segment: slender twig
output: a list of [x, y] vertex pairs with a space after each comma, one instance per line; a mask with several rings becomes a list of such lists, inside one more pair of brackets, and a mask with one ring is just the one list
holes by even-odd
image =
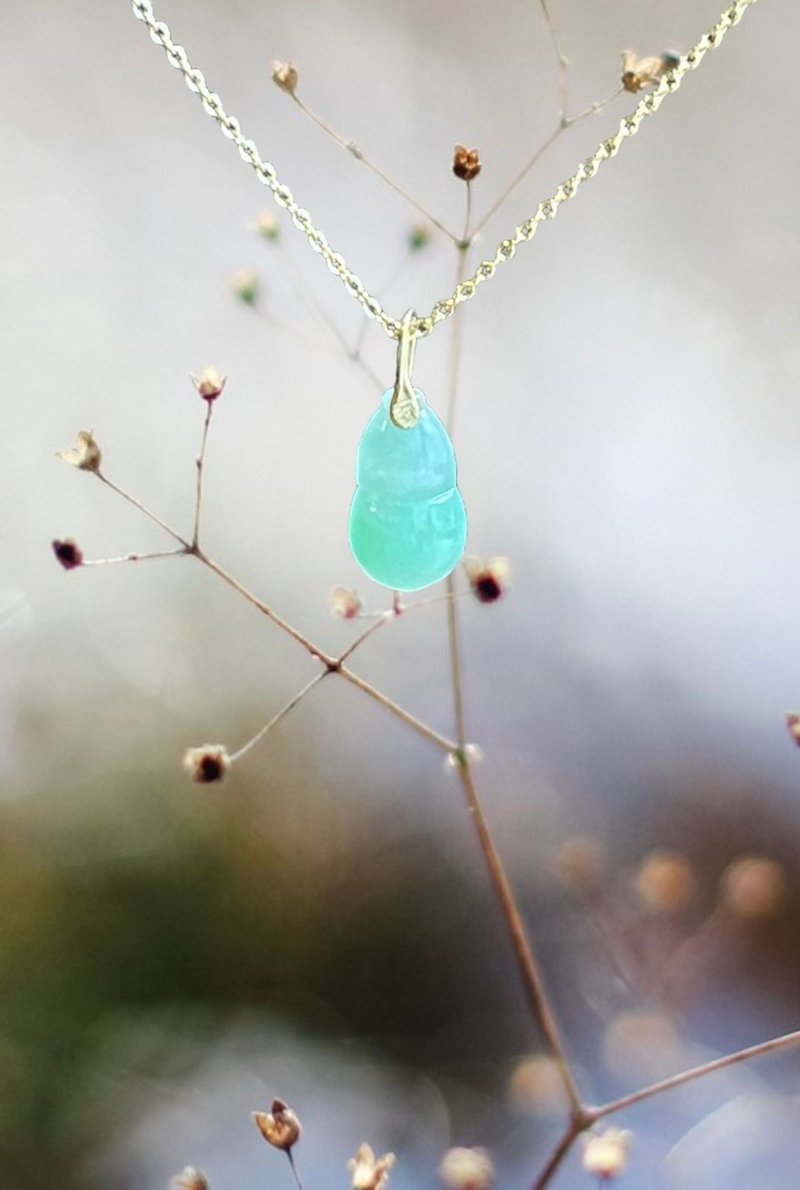
[[775, 1051], [800, 1045], [800, 1029], [738, 1051], [689, 1069], [598, 1107], [588, 1108], [586, 1113], [589, 1120], [593, 1122], [628, 1108], [662, 1093], [679, 1087], [704, 1076], [762, 1056]]
[[301, 111], [336, 143], [363, 164], [393, 190], [416, 209], [425, 219], [436, 227], [452, 241], [456, 242], [457, 238], [443, 223], [434, 216], [400, 184], [393, 179], [384, 169], [366, 156], [362, 148], [346, 138], [304, 102], [295, 91], [291, 96]]
[[159, 551], [144, 553], [130, 553], [120, 556], [98, 559], [84, 559], [81, 563], [81, 567], [110, 565], [115, 564], [173, 557], [186, 556], [190, 553], [184, 546], [173, 550]]
[[369, 627], [363, 630], [351, 643], [337, 659], [340, 666], [368, 639], [387, 623], [396, 618], [398, 614], [394, 609], [381, 612]]
[[230, 756], [231, 763], [239, 760], [250, 751], [253, 747], [279, 724], [283, 718], [291, 712], [311, 690], [333, 671], [326, 669], [317, 674], [298, 691], [252, 738], [237, 751]]
[[601, 111], [607, 106], [622, 92], [623, 88], [618, 86], [615, 91], [603, 100], [595, 102], [573, 116], [561, 116], [552, 131], [479, 221], [472, 234], [473, 242], [480, 233], [540, 160], [544, 154], [565, 131], [586, 118]]
[[303, 1190], [303, 1186], [297, 1170], [292, 1150], [286, 1150], [289, 1163], [297, 1188], [297, 1190]]
[[196, 549], [199, 541], [199, 533], [202, 499], [202, 488], [205, 459], [210, 424], [214, 405], [214, 400], [207, 400], [207, 410], [204, 422], [200, 452], [196, 459], [196, 493], [194, 523], [192, 541], [192, 547]]
[[279, 240], [278, 246], [296, 292], [312, 312], [330, 332], [349, 360], [357, 364], [375, 387], [381, 391], [385, 386], [380, 377], [364, 360], [360, 353], [360, 344], [351, 347], [343, 333], [324, 305], [319, 300], [291, 255]]
[[570, 86], [569, 63], [549, 7], [549, 0], [538, 0], [548, 29], [557, 60], [559, 79], [560, 114], [562, 121], [567, 119], [571, 104], [570, 99]]
[[571, 1122], [559, 1140], [554, 1150], [532, 1185], [531, 1190], [543, 1190], [549, 1184], [573, 1146], [577, 1138], [584, 1129], [581, 1121]]
[[192, 548], [191, 544], [167, 524], [156, 514], [139, 500], [110, 480], [101, 471], [93, 472], [100, 481], [146, 516], [170, 536], [177, 541], [189, 552]]

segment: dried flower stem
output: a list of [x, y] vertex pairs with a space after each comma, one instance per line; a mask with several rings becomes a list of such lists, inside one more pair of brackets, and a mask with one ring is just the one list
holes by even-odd
[[457, 238], [442, 222], [435, 217], [401, 185], [392, 178], [384, 169], [369, 158], [359, 146], [347, 139], [305, 103], [295, 92], [291, 96], [301, 111], [336, 143], [364, 165], [413, 207], [429, 222], [455, 243]]
[[202, 498], [202, 488], [205, 458], [210, 424], [214, 405], [214, 401], [210, 400], [207, 403], [207, 409], [203, 429], [200, 452], [196, 460], [197, 475], [196, 480], [196, 493], [195, 510], [192, 545], [195, 550], [198, 546]]
[[619, 87], [604, 100], [595, 102], [573, 116], [561, 115], [555, 127], [515, 177], [480, 220], [474, 230], [471, 237], [473, 242], [541, 159], [545, 153], [565, 131], [586, 118], [601, 111], [622, 93], [625, 88]]
[[578, 1137], [588, 1124], [577, 1118], [569, 1124], [559, 1140], [554, 1150], [532, 1185], [531, 1190], [542, 1190], [549, 1185], [564, 1160], [567, 1156]]
[[292, 1149], [288, 1149], [286, 1152], [287, 1158], [298, 1190], [304, 1190], [294, 1159]]
[[[451, 679], [458, 748], [454, 753], [462, 788], [490, 878], [498, 898], [508, 931], [521, 980], [533, 1019], [543, 1032], [547, 1045], [556, 1063], [575, 1120], [582, 1112], [581, 1100], [551, 1007], [544, 987], [543, 980], [503, 863], [488, 825], [474, 779], [466, 742], [466, 736], [460, 632], [452, 573], [447, 580], [448, 601], [447, 606], [448, 637], [451, 667]], [[458, 387], [461, 353], [461, 326], [463, 311], [456, 310], [454, 317], [448, 403], [448, 429], [452, 428]], [[469, 244], [464, 240], [458, 246], [457, 274], [463, 276]]]
[[188, 552], [192, 552], [192, 545], [166, 523], [156, 514], [139, 500], [110, 480], [100, 471], [93, 472], [99, 480], [123, 499], [128, 502], [180, 544]]
[[601, 1106], [585, 1109], [590, 1124], [662, 1093], [681, 1086], [707, 1075], [762, 1056], [778, 1050], [786, 1049], [800, 1045], [800, 1029], [735, 1052], [684, 1071]]
[[310, 691], [333, 671], [326, 669], [317, 674], [298, 691], [259, 731], [245, 744], [237, 751], [230, 755], [230, 764], [238, 761], [246, 754], [281, 722], [286, 715], [293, 710]]
[[80, 563], [80, 567], [100, 566], [131, 562], [138, 562], [146, 560], [174, 557], [187, 556], [189, 552], [184, 546], [176, 549], [163, 551], [156, 551], [148, 553], [129, 553], [121, 556], [89, 560], [85, 559]]
[[562, 122], [566, 119], [571, 106], [570, 95], [570, 84], [569, 61], [566, 55], [549, 7], [549, 0], [538, 0], [548, 29], [557, 60], [559, 80], [560, 114]]
[[351, 347], [343, 333], [324, 305], [318, 298], [299, 267], [281, 241], [277, 241], [277, 247], [281, 254], [296, 292], [308, 307], [330, 332], [349, 360], [357, 364], [375, 387], [380, 391], [384, 387], [381, 379], [376, 373], [363, 359], [360, 353], [360, 342]]

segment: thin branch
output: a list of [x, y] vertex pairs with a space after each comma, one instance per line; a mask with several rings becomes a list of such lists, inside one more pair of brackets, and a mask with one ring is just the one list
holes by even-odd
[[549, 32], [557, 60], [559, 77], [560, 115], [562, 122], [566, 120], [571, 106], [570, 91], [569, 62], [549, 8], [549, 0], [539, 0], [545, 22]]
[[137, 562], [154, 559], [160, 559], [172, 557], [188, 556], [189, 551], [185, 546], [176, 549], [164, 551], [158, 551], [147, 553], [130, 553], [121, 556], [89, 560], [84, 559], [81, 563], [81, 567], [100, 566], [131, 562]]
[[531, 1190], [543, 1190], [549, 1184], [573, 1146], [577, 1138], [584, 1129], [581, 1122], [575, 1122], [570, 1124], [563, 1134], [550, 1157], [532, 1185]]
[[290, 1167], [298, 1190], [303, 1190], [303, 1185], [299, 1176], [296, 1166], [292, 1150], [291, 1148], [286, 1151]]
[[619, 87], [604, 100], [595, 102], [574, 116], [562, 116], [552, 131], [481, 219], [472, 233], [473, 242], [480, 233], [540, 160], [544, 154], [565, 131], [586, 118], [601, 111], [607, 106], [622, 92], [623, 88]]
[[253, 747], [279, 724], [283, 718], [293, 710], [310, 691], [333, 671], [326, 669], [317, 674], [307, 683], [243, 746], [230, 757], [230, 763], [236, 762], [249, 752]]
[[700, 1065], [650, 1085], [644, 1088], [598, 1107], [587, 1109], [587, 1115], [591, 1123], [635, 1105], [661, 1093], [684, 1085], [708, 1074], [731, 1067], [742, 1062], [748, 1061], [775, 1051], [800, 1045], [800, 1029]]
[[194, 523], [192, 541], [192, 546], [196, 549], [198, 545], [202, 498], [202, 487], [205, 459], [209, 430], [214, 404], [214, 400], [207, 400], [207, 410], [203, 430], [200, 452], [196, 460], [197, 475], [196, 480], [196, 494]]
[[410, 204], [429, 222], [435, 226], [453, 242], [457, 242], [457, 237], [440, 221], [436, 218], [401, 185], [394, 180], [384, 169], [368, 158], [360, 147], [347, 139], [305, 103], [296, 92], [292, 92], [291, 96], [301, 111], [336, 143], [363, 164], [393, 190]]
[[100, 481], [141, 512], [181, 545], [189, 552], [192, 548], [191, 544], [167, 524], [156, 514], [136, 498], [110, 480], [100, 471], [93, 472]]
[[555, 1061], [574, 1116], [582, 1118], [583, 1110], [579, 1093], [543, 983], [539, 968], [502, 862], [483, 811], [468, 757], [461, 749], [456, 755], [463, 790], [491, 880], [497, 894], [507, 926], [527, 1001], [534, 1020], [540, 1025], [548, 1047]]
[[363, 359], [360, 353], [360, 343], [352, 348], [343, 333], [324, 305], [319, 300], [291, 255], [279, 240], [278, 247], [296, 291], [308, 307], [331, 333], [350, 361], [357, 364], [375, 387], [381, 392], [386, 386], [382, 380]]
[[449, 755], [455, 754], [457, 750], [456, 742], [433, 729], [387, 696], [381, 691], [365, 681], [345, 666], [342, 666], [335, 671], [344, 679], [361, 690], [376, 702]]

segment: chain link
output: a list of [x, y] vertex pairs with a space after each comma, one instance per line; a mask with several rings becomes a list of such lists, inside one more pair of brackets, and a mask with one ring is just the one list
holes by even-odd
[[[540, 203], [535, 213], [514, 229], [512, 237], [500, 241], [493, 258], [482, 261], [472, 276], [459, 284], [451, 295], [435, 303], [429, 314], [416, 320], [415, 329], [419, 338], [428, 335], [438, 323], [450, 317], [458, 305], [472, 298], [481, 284], [494, 276], [497, 267], [513, 258], [518, 246], [533, 239], [540, 225], [555, 218], [562, 204], [575, 196], [582, 183], [594, 177], [604, 162], [616, 156], [624, 142], [634, 136], [647, 116], [653, 115], [667, 96], [677, 91], [683, 78], [698, 67], [708, 51], [719, 46], [730, 28], [739, 23], [746, 10], [756, 0], [734, 0], [711, 29], [680, 59], [675, 67], [664, 73], [655, 89], [645, 95], [632, 113], [621, 120], [617, 132], [601, 142], [594, 154], [582, 162], [572, 176], [560, 184], [552, 196]], [[155, 19], [151, 0], [132, 0], [133, 13], [149, 27], [152, 40], [163, 48], [170, 64], [181, 72], [189, 89], [198, 94], [207, 113], [215, 119], [224, 134], [237, 145], [241, 157], [254, 169], [259, 180], [271, 190], [276, 202], [287, 210], [294, 223], [361, 305], [368, 317], [376, 319], [390, 338], [399, 339], [402, 321], [392, 318], [347, 265], [343, 257], [332, 248], [324, 234], [314, 224], [309, 213], [297, 204], [289, 187], [279, 181], [274, 166], [262, 159], [254, 142], [244, 137], [237, 119], [226, 113], [217, 94], [209, 90], [202, 72], [191, 66], [184, 48], [174, 43], [167, 25]]]

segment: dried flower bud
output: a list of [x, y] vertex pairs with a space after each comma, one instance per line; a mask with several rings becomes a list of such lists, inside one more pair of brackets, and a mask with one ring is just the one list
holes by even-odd
[[570, 891], [583, 895], [592, 894], [598, 890], [604, 879], [606, 863], [603, 848], [597, 841], [589, 838], [575, 837], [564, 842], [556, 853], [553, 862], [553, 868], [556, 876]]
[[99, 472], [102, 458], [101, 451], [91, 432], [87, 431], [78, 432], [75, 447], [57, 452], [57, 456], [65, 462], [79, 469], [95, 472]]
[[750, 856], [741, 858], [728, 865], [721, 878], [720, 893], [722, 902], [738, 916], [749, 920], [762, 919], [773, 916], [787, 897], [787, 881], [783, 868], [778, 862], [764, 857]]
[[792, 738], [795, 744], [800, 746], [800, 715], [792, 712], [786, 712], [785, 717], [787, 727]]
[[228, 752], [224, 745], [216, 745], [207, 744], [187, 749], [183, 758], [183, 767], [196, 783], [212, 783], [222, 780], [230, 766], [231, 762]]
[[481, 603], [491, 603], [497, 601], [506, 591], [510, 583], [511, 569], [510, 559], [503, 557], [495, 557], [485, 560], [476, 556], [468, 556], [464, 561], [464, 566], [473, 594]]
[[170, 1190], [209, 1190], [209, 1184], [205, 1175], [199, 1170], [192, 1166], [187, 1166], [182, 1172], [171, 1179], [170, 1186]]
[[302, 1131], [301, 1124], [295, 1112], [280, 1099], [275, 1099], [272, 1104], [270, 1114], [255, 1110], [252, 1114], [255, 1123], [265, 1140], [275, 1148], [288, 1152], [299, 1141]]
[[672, 49], [668, 49], [661, 52], [662, 73], [674, 70], [680, 65], [681, 57], [680, 52]]
[[258, 235], [267, 240], [274, 241], [278, 239], [280, 234], [280, 225], [274, 213], [267, 209], [260, 211], [254, 222], [250, 226], [251, 230], [255, 231]]
[[329, 608], [332, 614], [343, 619], [352, 619], [357, 617], [361, 611], [363, 606], [360, 596], [355, 590], [343, 587], [336, 587], [331, 590], [328, 599]]
[[205, 400], [210, 402], [215, 400], [222, 393], [228, 377], [221, 374], [217, 368], [212, 365], [207, 365], [199, 376], [190, 373], [190, 377], [200, 396]]
[[84, 558], [82, 551], [75, 541], [71, 539], [66, 539], [62, 540], [53, 540], [52, 547], [55, 557], [65, 570], [70, 570], [79, 567], [83, 564]]
[[409, 247], [412, 252], [417, 252], [423, 249], [430, 242], [432, 235], [430, 227], [424, 223], [418, 223], [413, 225], [408, 235], [408, 243]]
[[615, 1128], [610, 1128], [601, 1133], [590, 1135], [586, 1140], [583, 1158], [583, 1167], [586, 1172], [596, 1176], [601, 1181], [610, 1181], [626, 1170], [631, 1137], [631, 1133]]
[[665, 68], [664, 59], [660, 57], [649, 57], [638, 60], [635, 51], [627, 50], [622, 53], [622, 67], [621, 82], [624, 89], [632, 93], [637, 93], [644, 88], [658, 81]]
[[281, 90], [291, 95], [295, 93], [299, 77], [296, 65], [290, 60], [273, 60], [272, 65], [272, 80]]
[[260, 291], [260, 278], [258, 273], [251, 269], [237, 269], [231, 277], [229, 282], [232, 292], [244, 303], [251, 306], [256, 304]]
[[481, 170], [481, 163], [478, 150], [474, 149], [468, 150], [464, 145], [455, 145], [452, 166], [452, 171], [457, 178], [469, 182], [477, 177]]
[[645, 858], [634, 880], [634, 887], [639, 897], [649, 909], [661, 913], [679, 912], [691, 901], [695, 891], [695, 877], [688, 860], [681, 855], [664, 851], [654, 851]]
[[494, 1184], [495, 1172], [491, 1161], [486, 1151], [480, 1148], [471, 1148], [455, 1147], [447, 1152], [439, 1168], [439, 1175], [443, 1185], [448, 1190], [491, 1190]]
[[348, 1160], [348, 1169], [352, 1176], [351, 1183], [353, 1190], [383, 1190], [389, 1184], [389, 1171], [396, 1161], [394, 1154], [389, 1153], [378, 1159], [370, 1146], [363, 1143], [358, 1150], [354, 1159]]

